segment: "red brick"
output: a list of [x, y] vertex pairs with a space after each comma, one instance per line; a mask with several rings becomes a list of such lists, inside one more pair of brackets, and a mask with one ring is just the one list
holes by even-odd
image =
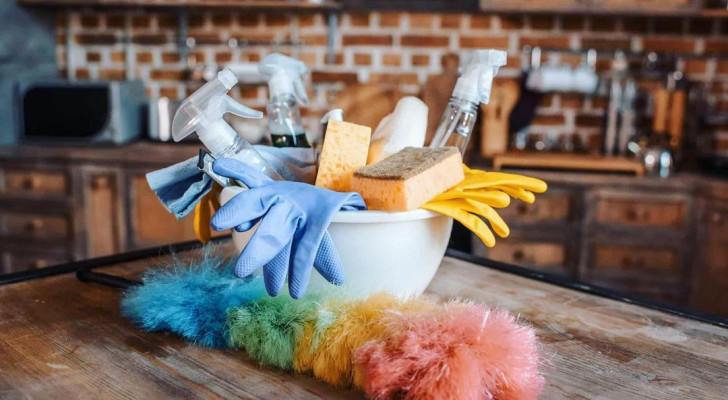
[[707, 61], [698, 59], [690, 59], [685, 61], [685, 72], [690, 75], [692, 74], [697, 75], [701, 74], [705, 74], [707, 69]]
[[560, 99], [561, 107], [571, 109], [578, 109], [583, 107], [584, 101], [584, 96], [580, 94], [561, 94]]
[[401, 46], [418, 47], [447, 47], [449, 43], [449, 38], [446, 36], [413, 35], [412, 35], [405, 35], [401, 37]]
[[80, 25], [84, 28], [96, 28], [98, 27], [100, 23], [100, 19], [98, 15], [81, 15], [80, 18]]
[[440, 14], [440, 28], [454, 28], [459, 29], [461, 25], [462, 15], [460, 14]]
[[126, 60], [126, 56], [124, 52], [116, 51], [114, 51], [110, 53], [110, 59], [112, 63], [120, 63], [125, 61]]
[[360, 66], [367, 66], [371, 65], [372, 61], [372, 57], [370, 54], [366, 54], [356, 53], [358, 54], [354, 54], [353, 60], [355, 65]]
[[654, 32], [658, 34], [682, 34], [683, 30], [683, 18], [655, 18], [654, 21]]
[[312, 27], [317, 25], [318, 21], [316, 14], [303, 14], [298, 16], [298, 23], [300, 27]]
[[215, 54], [215, 62], [219, 64], [224, 64], [232, 62], [233, 57], [231, 52], [227, 51], [223, 51], [225, 52], [219, 52]]
[[233, 21], [233, 15], [229, 13], [215, 13], [211, 15], [211, 20], [213, 27], [228, 27], [232, 25]]
[[238, 24], [244, 27], [248, 27], [257, 26], [259, 23], [259, 14], [255, 13], [246, 12], [241, 14], [238, 17]]
[[308, 35], [301, 35], [300, 40], [306, 45], [317, 45], [322, 46], [327, 44], [328, 38], [327, 34], [310, 34]]
[[631, 48], [631, 40], [628, 38], [612, 38], [601, 36], [597, 37], [582, 37], [581, 42], [581, 48], [584, 49], [609, 50], [620, 50], [629, 51]]
[[470, 16], [470, 29], [490, 29], [492, 25], [492, 19], [490, 15], [474, 14]]
[[161, 58], [162, 56], [162, 63], [176, 63], [180, 61], [180, 57], [179, 53], [173, 52], [164, 52], [166, 53], [162, 53]]
[[508, 37], [504, 36], [486, 36], [474, 37], [462, 36], [460, 39], [460, 47], [465, 48], [497, 48], [504, 49], [508, 47]]
[[728, 60], [719, 60], [717, 64], [717, 73], [722, 74], [728, 74]]
[[132, 27], [137, 28], [149, 28], [151, 25], [151, 19], [150, 15], [146, 14], [144, 15], [136, 15], [132, 16], [132, 21], [131, 19]]
[[669, 52], [691, 52], [695, 51], [695, 40], [676, 37], [645, 37], [643, 40], [643, 47], [646, 51]]
[[219, 33], [209, 33], [195, 32], [188, 35], [195, 40], [195, 45], [205, 45], [207, 44], [212, 45], [221, 44], [221, 37]]
[[77, 34], [75, 37], [76, 43], [84, 45], [112, 45], [117, 43], [117, 37], [113, 34]]
[[348, 14], [349, 16], [349, 22], [351, 26], [358, 27], [364, 27], [369, 26], [370, 22], [369, 13], [356, 13], [352, 14]]
[[98, 74], [98, 78], [102, 80], [123, 80], [127, 77], [124, 69], [101, 69]]
[[179, 21], [177, 14], [168, 14], [164, 13], [166, 14], [161, 14], [157, 15], [158, 26], [161, 28], [177, 28]]
[[[239, 41], [251, 45], [265, 45], [273, 43], [275, 40], [275, 31], [271, 30], [271, 31], [262, 30], [258, 33], [239, 35], [235, 35], [234, 38]], [[214, 36], [210, 40], [214, 41]], [[279, 52], [283, 53], [282, 51]]]
[[90, 73], [88, 69], [84, 68], [78, 68], [80, 69], [76, 69], [76, 73], [75, 74], [77, 79], [90, 79]]
[[625, 17], [623, 20], [623, 31], [630, 33], [647, 33], [649, 28], [649, 20], [645, 17]]
[[124, 15], [117, 14], [113, 14], [111, 15], [107, 15], [106, 18], [106, 27], [109, 28], [123, 28], [125, 25], [125, 19]]
[[591, 98], [591, 108], [594, 109], [605, 109], [608, 107], [609, 101], [608, 97], [604, 96], [595, 96]]
[[266, 26], [275, 27], [281, 27], [288, 26], [289, 22], [289, 18], [284, 14], [267, 14], [264, 19]]
[[705, 39], [705, 51], [711, 53], [728, 53], [728, 39], [721, 38], [719, 39]]
[[136, 44], [143, 45], [159, 45], [167, 43], [168, 39], [166, 35], [162, 34], [134, 34], [132, 37], [132, 42]]
[[382, 55], [382, 65], [387, 66], [401, 66], [402, 62], [402, 58], [400, 54], [386, 54]]
[[549, 108], [553, 106], [556, 95], [554, 94], [546, 94], [541, 97], [541, 98], [539, 102], [539, 107], [545, 108]]
[[141, 52], [136, 54], [136, 61], [139, 63], [152, 63], [153, 61], [153, 56], [151, 52]]
[[241, 54], [241, 56], [243, 61], [252, 62], [259, 62], [262, 58], [261, 54], [258, 52], [247, 51]]
[[62, 33], [58, 33], [56, 36], [56, 44], [59, 45], [65, 45], [66, 41], [66, 35]]
[[520, 47], [526, 46], [539, 47], [564, 48], [568, 48], [570, 40], [568, 36], [525, 36], [520, 38], [519, 48]]
[[535, 30], [551, 30], [555, 27], [554, 21], [554, 17], [549, 15], [530, 15], [530, 27]]
[[582, 127], [601, 127], [604, 121], [604, 117], [601, 115], [583, 115], [576, 115], [575, 125]]
[[303, 52], [299, 54], [298, 59], [304, 63], [308, 65], [316, 65], [320, 64], [319, 57], [318, 53], [312, 52]]
[[582, 31], [584, 28], [584, 23], [585, 19], [581, 16], [571, 15], [565, 15], [561, 17], [561, 29], [568, 31]]
[[92, 63], [96, 63], [101, 61], [101, 55], [97, 52], [90, 52], [86, 54], [86, 58], [87, 62]]
[[370, 82], [378, 84], [411, 84], [415, 85], [419, 83], [417, 75], [413, 73], [403, 73], [399, 74], [395, 73], [372, 73], [370, 76]]
[[433, 26], [433, 15], [428, 13], [429, 14], [419, 13], [409, 14], [409, 24], [410, 28], [427, 28], [431, 29]]
[[150, 72], [150, 79], [157, 81], [183, 81], [185, 78], [185, 73], [183, 70], [161, 69], [157, 69]]
[[188, 27], [194, 29], [203, 27], [205, 24], [205, 15], [201, 13], [194, 13], [188, 16]]
[[590, 30], [597, 32], [612, 32], [616, 30], [616, 26], [617, 18], [610, 16], [595, 16], [590, 19]]
[[401, 13], [380, 13], [379, 24], [382, 27], [399, 27], [401, 22]]
[[560, 126], [565, 124], [565, 119], [563, 115], [557, 114], [559, 115], [538, 115], [533, 119], [532, 125], [541, 125], [556, 126]]
[[246, 86], [239, 86], [240, 94], [243, 99], [257, 99], [259, 93], [258, 86], [244, 85]]
[[350, 72], [338, 72], [316, 71], [312, 71], [311, 76], [311, 81], [314, 83], [321, 83], [342, 82], [348, 84], [358, 83], [358, 78], [356, 73]]
[[712, 34], [713, 30], [713, 19], [703, 18], [698, 18], [690, 20], [689, 25], [689, 33], [697, 35], [708, 35]]
[[497, 17], [500, 21], [501, 29], [508, 30], [519, 30], [524, 28], [524, 21], [522, 16], [518, 15], [502, 15]]
[[[564, 64], [568, 65], [572, 67], [578, 67], [582, 62], [582, 56], [577, 54], [559, 54], [560, 62]], [[548, 54], [541, 55], [543, 60], [548, 59]]]
[[413, 54], [412, 57], [411, 64], [414, 66], [429, 66], [430, 64], [430, 59], [429, 55], [425, 54]]
[[344, 35], [342, 41], [344, 46], [354, 45], [355, 46], [390, 46], [393, 44], [393, 40], [392, 36], [376, 35]]
[[160, 87], [159, 92], [159, 96], [162, 97], [167, 97], [171, 99], [177, 99], [179, 96], [179, 92], [177, 88], [175, 87]]

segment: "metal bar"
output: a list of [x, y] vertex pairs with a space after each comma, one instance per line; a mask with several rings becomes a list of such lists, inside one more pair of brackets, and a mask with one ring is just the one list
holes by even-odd
[[328, 28], [327, 33], [327, 47], [326, 64], [335, 64], [335, 44], [336, 30], [338, 23], [338, 14], [334, 12], [328, 12], [327, 15]]

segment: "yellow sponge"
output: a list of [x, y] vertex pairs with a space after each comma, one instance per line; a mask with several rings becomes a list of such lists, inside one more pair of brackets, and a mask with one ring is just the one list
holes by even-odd
[[323, 146], [315, 185], [320, 187], [343, 192], [349, 191], [354, 170], [366, 165], [367, 157], [371, 136], [371, 128], [347, 122], [329, 120], [327, 127], [326, 134]]

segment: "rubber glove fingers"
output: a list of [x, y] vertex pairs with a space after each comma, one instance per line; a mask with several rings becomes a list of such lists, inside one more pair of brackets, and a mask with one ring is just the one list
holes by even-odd
[[461, 223], [472, 232], [488, 247], [493, 247], [495, 244], [495, 237], [487, 225], [479, 217], [460, 208], [454, 207], [446, 201], [441, 202], [429, 202], [422, 206], [421, 208], [451, 217]]
[[497, 186], [496, 188], [502, 191], [510, 196], [521, 200], [529, 204], [534, 203], [535, 199], [534, 193], [519, 187], [507, 186]]
[[300, 218], [293, 210], [290, 205], [284, 202], [280, 202], [273, 206], [270, 210], [260, 224], [239, 256], [235, 268], [235, 275], [239, 277], [245, 277], [256, 270], [262, 267], [278, 255], [285, 246], [290, 242], [294, 235]]
[[326, 230], [318, 248], [316, 256], [313, 265], [316, 270], [328, 281], [333, 284], [338, 286], [344, 283], [343, 263], [329, 234]]
[[498, 213], [491, 207], [485, 204], [466, 199], [460, 199], [458, 205], [467, 211], [485, 218], [498, 236], [505, 238], [509, 236], [510, 230], [506, 223]]
[[220, 231], [240, 227], [239, 231], [244, 231], [250, 229], [255, 224], [251, 223], [263, 217], [278, 199], [274, 196], [269, 196], [265, 193], [263, 188], [256, 188], [243, 191], [237, 194], [218, 210], [213, 216], [211, 220], [211, 225], [214, 230]]
[[544, 193], [547, 189], [547, 184], [543, 181], [539, 179], [516, 174], [497, 172], [490, 172], [479, 170], [470, 170], [465, 175], [465, 179], [461, 185], [457, 185], [465, 189], [473, 189], [481, 187], [488, 187], [504, 185], [521, 187], [527, 190], [537, 193]]
[[236, 159], [228, 158], [222, 158], [214, 161], [213, 164], [213, 171], [217, 174], [225, 177], [234, 179], [242, 183], [249, 188], [256, 188], [267, 184], [273, 181], [271, 178], [242, 162]]
[[288, 271], [290, 263], [290, 254], [292, 241], [289, 241], [285, 247], [268, 263], [264, 265], [263, 270], [264, 281], [267, 293], [271, 296], [275, 297], [279, 294], [285, 283], [286, 273]]
[[318, 248], [323, 238], [326, 227], [318, 225], [309, 224], [300, 228], [294, 237], [291, 256], [292, 260], [288, 275], [289, 291], [292, 298], [297, 299], [304, 295], [310, 278], [310, 274], [317, 252], [312, 250]]
[[488, 189], [472, 190], [465, 191], [463, 190], [451, 189], [435, 197], [430, 201], [440, 201], [463, 198], [479, 202], [498, 208], [502, 208], [507, 207], [510, 203], [510, 196], [507, 194], [499, 190]]

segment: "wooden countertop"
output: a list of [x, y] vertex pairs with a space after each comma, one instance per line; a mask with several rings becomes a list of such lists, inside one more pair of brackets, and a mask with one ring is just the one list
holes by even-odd
[[[362, 398], [361, 393], [336, 389], [310, 377], [280, 372], [261, 367], [247, 358], [244, 352], [211, 350], [189, 345], [175, 336], [161, 333], [143, 333], [119, 315], [120, 291], [91, 283], [80, 283], [72, 273], [0, 286], [0, 397], [7, 398], [181, 398], [306, 398], [345, 399]], [[725, 383], [728, 378], [728, 329], [625, 302], [608, 299], [451, 258], [446, 257], [427, 292], [439, 298], [464, 297], [507, 309], [534, 325], [543, 346], [547, 386], [541, 398], [611, 398], [676, 399], [720, 398], [725, 395]], [[131, 277], [164, 261], [156, 258], [110, 265], [100, 271]]]

